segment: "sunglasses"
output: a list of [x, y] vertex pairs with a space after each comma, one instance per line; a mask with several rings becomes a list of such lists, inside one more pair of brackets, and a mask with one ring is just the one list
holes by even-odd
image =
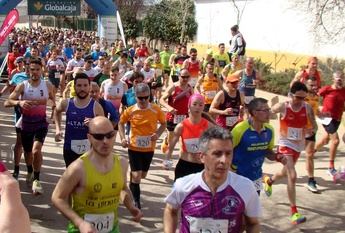
[[42, 69], [39, 68], [30, 68], [31, 71], [38, 71]]
[[93, 63], [93, 61], [92, 60], [88, 60], [87, 63]]
[[104, 138], [110, 139], [114, 137], [115, 136], [115, 132], [114, 130], [105, 134], [99, 134], [89, 133], [94, 139], [99, 140], [104, 140]]
[[138, 99], [142, 101], [145, 100], [149, 99], [150, 96], [140, 96], [142, 97], [137, 96]]
[[179, 76], [183, 79], [187, 79], [191, 76], [181, 76], [183, 75]]

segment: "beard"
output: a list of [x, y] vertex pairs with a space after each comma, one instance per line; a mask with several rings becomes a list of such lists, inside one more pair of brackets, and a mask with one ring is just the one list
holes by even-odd
[[[88, 93], [87, 93], [83, 91], [79, 91], [81, 92], [77, 92], [76, 95], [79, 99], [84, 99], [88, 97], [89, 96]], [[86, 95], [81, 95], [84, 93]]]

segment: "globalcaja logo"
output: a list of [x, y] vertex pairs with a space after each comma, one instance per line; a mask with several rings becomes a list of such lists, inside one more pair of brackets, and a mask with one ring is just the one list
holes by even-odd
[[38, 1], [39, 2], [34, 3], [34, 8], [37, 10], [35, 11], [40, 11], [42, 9], [43, 5], [42, 3]]
[[64, 0], [66, 1], [58, 0], [28, 0], [28, 11], [29, 15], [80, 15], [80, 0]]

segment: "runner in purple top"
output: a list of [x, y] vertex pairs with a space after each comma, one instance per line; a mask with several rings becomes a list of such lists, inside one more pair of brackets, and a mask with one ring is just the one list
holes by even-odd
[[195, 233], [199, 232], [222, 233], [233, 233], [242, 232], [244, 224], [243, 219], [244, 215], [246, 226], [246, 232], [256, 233], [260, 232], [259, 218], [261, 214], [261, 208], [258, 196], [252, 183], [249, 179], [228, 171], [233, 157], [232, 138], [229, 132], [223, 128], [213, 127], [204, 132], [199, 141], [199, 146], [201, 153], [201, 160], [204, 164], [205, 168], [202, 172], [189, 175], [176, 180], [172, 191], [165, 200], [167, 204], [164, 213], [164, 233], [175, 233], [177, 227], [179, 210], [181, 210], [180, 233]]

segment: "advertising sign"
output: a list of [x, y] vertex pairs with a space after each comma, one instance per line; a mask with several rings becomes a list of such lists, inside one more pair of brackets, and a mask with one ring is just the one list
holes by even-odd
[[114, 16], [116, 13], [117, 9], [113, 0], [85, 0], [86, 3], [99, 15]]
[[28, 0], [28, 15], [48, 15], [67, 16], [71, 16], [80, 15], [81, 9], [81, 5], [80, 0]]
[[19, 18], [19, 14], [17, 10], [15, 9], [14, 9], [10, 11], [4, 20], [2, 25], [0, 29], [0, 45], [2, 44], [10, 33], [11, 31], [14, 27], [17, 22], [18, 24]]
[[104, 38], [110, 43], [114, 42], [117, 38], [117, 25], [116, 16], [100, 16], [99, 14], [98, 19], [98, 33], [99, 37]]

